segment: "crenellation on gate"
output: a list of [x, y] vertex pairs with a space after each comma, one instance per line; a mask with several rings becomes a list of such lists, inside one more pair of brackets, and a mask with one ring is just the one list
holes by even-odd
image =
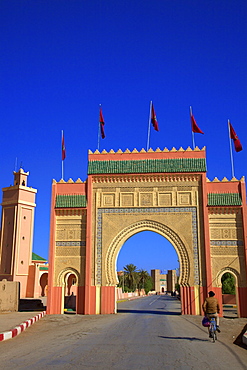
[[216, 177], [212, 180], [211, 180], [208, 178], [206, 178], [206, 181], [209, 182], [218, 182], [216, 183], [223, 182], [244, 182], [245, 180], [245, 179], [243, 176], [242, 178], [238, 180], [236, 177], [232, 177], [231, 179], [227, 179], [225, 176], [222, 180], [220, 180]]
[[81, 184], [86, 183], [86, 181], [82, 181], [79, 177], [75, 182], [72, 178], [69, 178], [66, 182], [64, 179], [60, 179], [58, 182], [54, 179], [52, 180], [52, 184], [58, 184], [56, 183], [64, 184], [68, 183], [73, 184], [73, 183], [77, 184]]
[[93, 153], [93, 151], [89, 149], [88, 152], [89, 155], [96, 154], [117, 154], [115, 153], [124, 154], [130, 154], [149, 153], [163, 153], [186, 152], [205, 152], [206, 148], [207, 147], [203, 147], [201, 150], [197, 145], [194, 149], [191, 149], [191, 147], [187, 147], [185, 150], [182, 146], [178, 149], [177, 150], [174, 146], [170, 151], [169, 149], [165, 147], [163, 150], [159, 148], [159, 147], [154, 150], [151, 148], [150, 148], [147, 150], [146, 151], [143, 147], [139, 152], [135, 147], [132, 151], [128, 149], [127, 148], [124, 152], [120, 149], [119, 148], [116, 152], [112, 149], [108, 152], [104, 149], [100, 152], [97, 148]]

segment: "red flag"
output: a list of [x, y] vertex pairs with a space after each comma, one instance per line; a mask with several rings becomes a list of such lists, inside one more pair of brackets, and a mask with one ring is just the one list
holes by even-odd
[[66, 153], [65, 144], [63, 130], [62, 133], [62, 159], [63, 161], [66, 157]]
[[100, 108], [99, 119], [100, 126], [101, 138], [104, 139], [105, 137], [104, 124], [105, 126], [102, 110], [101, 106]]
[[192, 113], [191, 114], [191, 118], [192, 132], [197, 133], [199, 133], [204, 134], [204, 133], [198, 126], [194, 117]]
[[156, 131], [159, 131], [159, 128], [157, 119], [154, 108], [154, 107], [152, 103], [151, 112], [151, 122], [153, 126]]
[[240, 141], [237, 135], [230, 122], [229, 121], [230, 134], [230, 138], [233, 139], [235, 150], [236, 152], [240, 152], [243, 149]]

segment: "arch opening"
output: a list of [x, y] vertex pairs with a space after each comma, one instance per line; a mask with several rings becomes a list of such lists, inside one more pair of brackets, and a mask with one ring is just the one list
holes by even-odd
[[40, 283], [39, 281], [40, 286], [41, 294], [40, 292], [41, 297], [43, 297], [47, 296], [48, 279], [48, 273], [43, 273], [40, 278]]
[[[173, 294], [178, 287], [179, 269], [179, 259], [176, 251], [173, 245], [163, 236], [156, 232], [148, 231], [142, 231], [132, 235], [121, 247], [117, 259], [117, 267], [118, 287], [121, 288], [123, 293], [131, 292], [137, 288], [139, 295], [143, 293], [147, 294], [147, 292], [160, 294], [168, 292], [169, 294]], [[134, 278], [134, 287], [131, 280], [131, 268], [135, 267]]]
[[190, 262], [189, 252], [187, 251], [191, 248], [186, 243], [182, 235], [177, 233], [170, 227], [157, 221], [151, 220], [141, 220], [143, 221], [138, 221], [126, 227], [117, 234], [109, 245], [105, 257], [105, 285], [109, 287], [114, 287], [118, 284], [117, 271], [117, 258], [121, 248], [128, 239], [139, 232], [146, 231], [150, 231], [155, 232], [169, 241], [177, 253], [179, 264], [179, 283], [181, 295], [181, 312], [184, 314], [194, 314], [198, 313], [200, 309], [199, 300], [199, 288], [197, 280], [199, 279], [199, 275], [194, 272], [199, 270], [197, 250], [193, 249], [194, 257]]
[[76, 313], [77, 300], [78, 288], [79, 276], [78, 272], [74, 269], [69, 269], [62, 270], [58, 277], [58, 285], [63, 287], [62, 288], [62, 292], [61, 313], [69, 313], [71, 314]]
[[143, 231], [150, 231], [158, 234], [162, 236], [170, 242], [174, 248], [177, 254], [179, 263], [179, 284], [183, 286], [189, 286], [189, 259], [185, 244], [179, 235], [178, 235], [171, 229], [165, 225], [157, 222], [147, 220], [143, 221], [137, 222], [127, 227], [120, 232], [114, 239], [110, 245], [108, 249], [105, 261], [106, 281], [106, 285], [111, 286], [116, 286], [118, 283], [118, 279], [116, 271], [117, 269], [117, 259], [120, 251], [126, 241], [134, 235]]
[[234, 270], [230, 269], [226, 269], [221, 272], [220, 277], [221, 289], [222, 297], [223, 315], [224, 317], [228, 317], [235, 318], [239, 316], [238, 311], [238, 300], [237, 289], [238, 275]]

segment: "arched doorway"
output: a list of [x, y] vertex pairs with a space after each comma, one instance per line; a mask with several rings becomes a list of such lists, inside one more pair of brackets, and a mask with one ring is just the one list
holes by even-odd
[[221, 272], [219, 278], [220, 276], [220, 282], [222, 297], [223, 316], [228, 317], [234, 318], [239, 316], [238, 297], [238, 275], [235, 270], [229, 268], [222, 271]]
[[[156, 232], [150, 231], [143, 231], [133, 235], [124, 243], [119, 252], [117, 259], [117, 269], [119, 282], [118, 286], [122, 288], [122, 291], [117, 290], [119, 297], [117, 298], [121, 298], [121, 294], [125, 289], [125, 293], [130, 290], [127, 271], [123, 272], [130, 263], [136, 265], [137, 270], [135, 274], [139, 295], [142, 295], [141, 288], [145, 289], [146, 295], [149, 288], [151, 292], [164, 293], [168, 291], [171, 293], [175, 291], [179, 274], [179, 260], [175, 249], [171, 243], [163, 236]], [[145, 277], [144, 272], [149, 275]], [[154, 273], [155, 277], [151, 278]]]
[[116, 263], [119, 252], [123, 245], [130, 237], [139, 232], [144, 231], [153, 231], [163, 236], [169, 240], [174, 247], [177, 253], [179, 261], [180, 267], [180, 284], [188, 284], [189, 274], [189, 260], [187, 252], [184, 244], [182, 240], [173, 230], [166, 226], [160, 223], [148, 220], [135, 223], [124, 229], [113, 241], [109, 247], [106, 259], [106, 279], [108, 285], [116, 285], [117, 282]]
[[194, 247], [194, 254], [193, 265], [192, 265], [187, 252], [188, 247], [186, 245], [186, 241], [171, 228], [157, 221], [143, 220], [132, 224], [124, 228], [112, 241], [108, 248], [105, 260], [105, 267], [106, 285], [114, 287], [117, 285], [118, 281], [116, 269], [116, 263], [119, 252], [123, 245], [130, 237], [139, 232], [144, 231], [152, 231], [157, 233], [166, 238], [174, 247], [177, 253], [180, 267], [180, 273], [179, 282], [181, 294], [181, 299], [182, 313], [187, 314], [199, 314], [200, 312], [199, 298], [200, 294], [197, 284], [198, 275], [193, 279], [190, 273], [193, 268], [195, 272], [199, 270], [198, 261], [197, 249]]
[[76, 313], [77, 309], [77, 298], [79, 275], [77, 271], [73, 269], [64, 269], [60, 274], [58, 278], [58, 283], [61, 287], [62, 285], [61, 313]]
[[48, 278], [48, 273], [43, 273], [40, 278], [40, 283], [41, 293], [41, 297], [47, 296], [47, 292]]

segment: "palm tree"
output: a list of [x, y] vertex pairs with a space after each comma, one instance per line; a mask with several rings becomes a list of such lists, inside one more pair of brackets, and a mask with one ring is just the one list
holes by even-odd
[[139, 276], [138, 288], [139, 290], [144, 289], [145, 283], [145, 282], [149, 277], [150, 279], [150, 276], [148, 272], [146, 270], [140, 269], [138, 274]]
[[130, 289], [133, 291], [136, 289], [138, 283], [137, 272], [137, 267], [133, 264], [129, 264], [124, 267], [125, 283], [128, 287]]
[[118, 287], [122, 287], [122, 288], [124, 292], [124, 271], [119, 271], [118, 274]]

